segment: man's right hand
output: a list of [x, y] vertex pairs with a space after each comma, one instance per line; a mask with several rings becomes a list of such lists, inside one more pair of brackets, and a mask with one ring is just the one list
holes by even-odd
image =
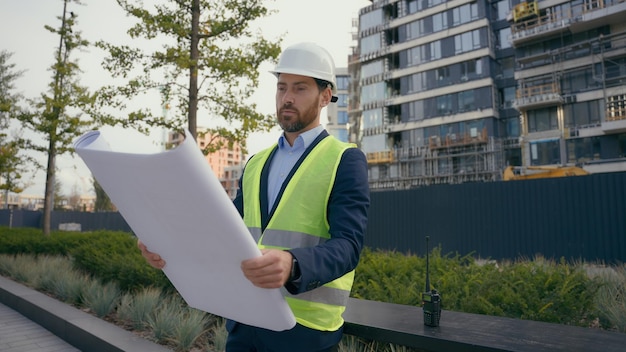
[[137, 244], [139, 249], [140, 249], [142, 255], [148, 262], [151, 266], [158, 269], [162, 269], [165, 267], [166, 263], [160, 256], [160, 255], [156, 253], [150, 252], [144, 244], [139, 240], [138, 240]]

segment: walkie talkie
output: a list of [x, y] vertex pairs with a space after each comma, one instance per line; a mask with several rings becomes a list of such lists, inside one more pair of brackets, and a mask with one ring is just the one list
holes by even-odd
[[429, 273], [429, 236], [426, 236], [426, 245], [427, 249], [426, 254], [426, 278], [425, 291], [422, 295], [423, 310], [424, 320], [424, 324], [428, 326], [435, 327], [439, 326], [440, 319], [441, 315], [441, 297], [435, 288], [431, 290], [430, 286]]

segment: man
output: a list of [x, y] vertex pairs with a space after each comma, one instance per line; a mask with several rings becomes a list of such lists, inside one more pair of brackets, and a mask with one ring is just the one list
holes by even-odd
[[[262, 252], [262, 256], [243, 261], [241, 267], [245, 277], [258, 287], [271, 289], [282, 288], [286, 299], [296, 318], [297, 325], [289, 331], [276, 332], [231, 321], [226, 324], [229, 335], [226, 348], [227, 352], [260, 351], [335, 351], [342, 336], [343, 320], [342, 315], [349, 296], [362, 247], [369, 205], [369, 192], [365, 154], [352, 145], [338, 141], [326, 132], [320, 122], [321, 109], [338, 99], [333, 94], [336, 89], [335, 67], [331, 56], [326, 50], [313, 43], [301, 43], [289, 47], [284, 50], [274, 71], [277, 78], [276, 104], [277, 120], [284, 132], [275, 145], [254, 155], [246, 165], [234, 203]], [[149, 252], [142, 243], [138, 243], [142, 253], [154, 267], [162, 268], [166, 264], [157, 254]]]

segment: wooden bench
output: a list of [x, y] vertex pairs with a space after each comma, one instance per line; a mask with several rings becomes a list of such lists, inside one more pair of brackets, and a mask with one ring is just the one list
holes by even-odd
[[440, 327], [429, 327], [424, 325], [422, 308], [418, 307], [355, 299], [351, 298], [344, 314], [345, 322], [344, 333], [366, 339], [406, 346], [425, 351], [451, 351], [455, 352], [474, 351], [526, 351], [530, 352], [551, 351], [595, 351], [610, 352], [626, 351], [626, 333], [612, 332], [604, 330], [525, 320], [449, 311], [442, 311]]

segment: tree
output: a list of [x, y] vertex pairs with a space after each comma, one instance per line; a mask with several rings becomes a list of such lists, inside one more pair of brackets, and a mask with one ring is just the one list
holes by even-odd
[[21, 150], [19, 142], [20, 136], [20, 132], [15, 132], [9, 135], [11, 118], [20, 112], [19, 103], [23, 98], [20, 94], [15, 93], [14, 83], [21, 76], [22, 72], [15, 70], [15, 64], [9, 63], [12, 53], [5, 51], [0, 51], [0, 181], [0, 190], [4, 190], [5, 205], [8, 209], [8, 196], [10, 192], [17, 193], [21, 193], [27, 184], [21, 179], [28, 171], [26, 165], [35, 160], [31, 157], [20, 155]]
[[104, 190], [94, 177], [92, 178], [94, 191], [95, 191], [96, 198], [95, 202], [94, 211], [97, 212], [113, 211], [117, 209], [115, 207], [112, 203], [110, 199]]
[[47, 153], [46, 181], [44, 201], [43, 224], [43, 235], [50, 235], [50, 215], [54, 205], [56, 160], [57, 156], [71, 151], [72, 143], [74, 139], [84, 133], [87, 128], [92, 125], [92, 120], [83, 119], [81, 111], [89, 110], [89, 105], [95, 101], [95, 97], [89, 93], [87, 89], [78, 84], [80, 69], [77, 62], [71, 60], [71, 54], [82, 48], [86, 47], [89, 43], [81, 38], [80, 32], [74, 29], [77, 17], [74, 11], [68, 14], [67, 7], [69, 3], [81, 4], [79, 0], [64, 0], [63, 13], [58, 19], [62, 22], [59, 28], [44, 27], [59, 36], [59, 44], [55, 54], [55, 61], [51, 68], [53, 75], [49, 88], [49, 92], [41, 95], [40, 99], [30, 101], [31, 105], [35, 107], [35, 111], [23, 111], [18, 116], [24, 127], [42, 136], [45, 144], [39, 144], [34, 139], [23, 140], [26, 148], [40, 152]]
[[52, 202], [53, 206], [52, 205], [53, 210], [61, 211], [68, 210], [66, 209], [67, 201], [68, 201], [66, 197], [62, 191], [63, 186], [60, 180], [55, 178], [54, 183], [54, 190]]
[[[186, 117], [188, 130], [196, 139], [198, 108], [203, 109], [217, 123], [206, 131], [207, 135], [222, 136], [205, 148], [205, 154], [221, 148], [225, 142], [231, 144], [237, 142], [245, 148], [246, 139], [251, 132], [268, 130], [275, 125], [273, 116], [256, 112], [256, 104], [247, 103], [258, 83], [259, 67], [263, 62], [276, 59], [280, 51], [279, 43], [270, 42], [258, 34], [253, 34], [250, 26], [253, 21], [268, 14], [268, 9], [263, 6], [261, 0], [228, 0], [220, 1], [198, 0], [170, 0], [154, 6], [152, 13], [138, 0], [116, 0], [127, 14], [136, 18], [139, 22], [127, 32], [132, 39], [142, 38], [162, 44], [159, 50], [148, 52], [137, 47], [119, 46], [103, 42], [96, 43], [109, 53], [102, 65], [116, 78], [132, 77], [122, 86], [107, 86], [100, 92], [101, 105], [119, 111], [130, 111], [127, 117], [118, 118], [100, 111], [99, 117], [109, 125], [133, 126], [143, 131], [152, 126], [181, 130]], [[155, 90], [162, 92], [162, 106], [175, 107], [169, 119], [146, 108], [132, 109], [127, 102]]]

